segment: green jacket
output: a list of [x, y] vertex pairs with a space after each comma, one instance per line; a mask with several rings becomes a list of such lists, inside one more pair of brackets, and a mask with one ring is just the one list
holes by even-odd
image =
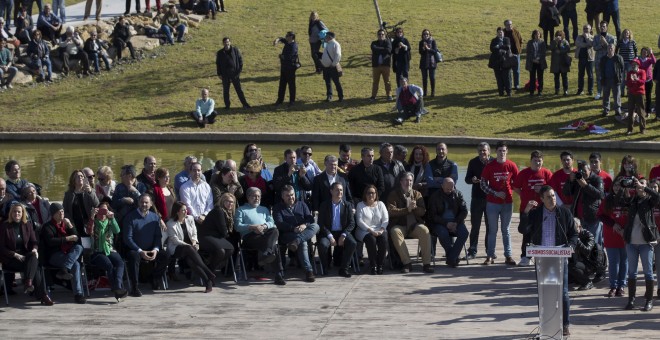
[[119, 234], [120, 230], [119, 226], [114, 218], [110, 219], [106, 219], [102, 221], [95, 218], [94, 225], [94, 234], [92, 248], [95, 253], [97, 252], [102, 253], [106, 256], [110, 254], [113, 249], [113, 243], [114, 235]]

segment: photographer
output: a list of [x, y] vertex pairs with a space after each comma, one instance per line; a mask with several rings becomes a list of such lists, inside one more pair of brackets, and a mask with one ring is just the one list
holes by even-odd
[[589, 290], [593, 288], [593, 284], [602, 280], [605, 276], [605, 269], [607, 266], [606, 258], [602, 247], [596, 244], [592, 233], [585, 229], [583, 229], [579, 220], [575, 219], [576, 230], [578, 234], [578, 239], [574, 254], [569, 260], [568, 269], [569, 267], [569, 281], [580, 285], [579, 290]]
[[658, 243], [658, 231], [654, 220], [653, 209], [657, 205], [660, 200], [660, 194], [647, 186], [647, 180], [634, 178], [633, 179], [636, 195], [632, 200], [628, 212], [629, 217], [625, 228], [623, 237], [626, 245], [626, 251], [628, 255], [628, 281], [629, 301], [624, 309], [631, 310], [635, 308], [634, 303], [636, 291], [636, 284], [638, 268], [638, 264], [641, 260], [645, 282], [645, 306], [640, 310], [645, 311], [651, 311], [653, 307], [653, 247]]
[[293, 150], [287, 149], [284, 153], [285, 162], [274, 169], [273, 182], [276, 203], [281, 202], [281, 191], [286, 184], [291, 185], [294, 189], [296, 200], [305, 201], [305, 191], [312, 191], [312, 184], [307, 177], [305, 167], [297, 165], [297, 155]]
[[590, 231], [594, 236], [597, 244], [603, 245], [602, 223], [597, 219], [597, 214], [601, 201], [605, 197], [603, 180], [596, 174], [592, 172], [590, 167], [586, 161], [579, 160], [577, 171], [570, 174], [569, 180], [563, 188], [563, 194], [573, 197], [573, 203], [571, 210], [576, 217], [580, 218], [584, 228]]

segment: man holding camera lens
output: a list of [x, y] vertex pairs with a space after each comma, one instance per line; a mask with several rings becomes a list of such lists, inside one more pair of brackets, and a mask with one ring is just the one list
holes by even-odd
[[285, 162], [274, 169], [273, 181], [276, 203], [282, 202], [281, 196], [281, 192], [284, 186], [288, 184], [294, 188], [296, 201], [306, 201], [305, 191], [312, 191], [312, 185], [306, 174], [306, 170], [304, 166], [297, 164], [297, 156], [294, 150], [287, 149], [284, 153]]
[[603, 245], [602, 222], [597, 218], [597, 214], [601, 201], [605, 196], [603, 180], [596, 173], [592, 172], [590, 167], [585, 160], [579, 160], [577, 171], [570, 174], [569, 181], [563, 188], [564, 194], [574, 198], [572, 209], [573, 214], [581, 220], [583, 227], [590, 231], [594, 236], [598, 244]]

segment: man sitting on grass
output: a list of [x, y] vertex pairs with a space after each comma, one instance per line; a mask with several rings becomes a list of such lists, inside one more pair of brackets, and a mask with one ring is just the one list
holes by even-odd
[[215, 110], [215, 103], [213, 99], [209, 98], [209, 90], [204, 88], [201, 92], [202, 98], [196, 99], [195, 111], [191, 112], [191, 117], [195, 120], [200, 128], [204, 128], [208, 124], [214, 124], [217, 113]]
[[409, 83], [407, 78], [403, 77], [401, 79], [401, 87], [397, 88], [396, 93], [396, 108], [399, 116], [394, 120], [394, 124], [399, 125], [403, 123], [403, 121], [410, 117], [415, 116], [418, 124], [421, 120], [421, 115], [426, 113], [423, 102], [423, 91], [421, 87]]

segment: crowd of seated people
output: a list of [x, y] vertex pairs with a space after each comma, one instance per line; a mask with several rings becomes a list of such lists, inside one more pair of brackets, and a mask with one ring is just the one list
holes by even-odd
[[[625, 296], [628, 287], [629, 309], [635, 306], [637, 262], [641, 255], [645, 278], [644, 311], [652, 308], [653, 286], [653, 248], [657, 262], [660, 257], [658, 246], [660, 164], [654, 167], [647, 178], [639, 173], [637, 160], [629, 155], [622, 159], [620, 172], [613, 177], [601, 168], [601, 155], [596, 151], [574, 168], [572, 152], [561, 153], [562, 168], [554, 172], [543, 167], [543, 152], [532, 151], [530, 167], [524, 168], [507, 159], [508, 147], [503, 141], [496, 145], [497, 157], [490, 157], [490, 145], [484, 142], [477, 145], [478, 154], [469, 163], [464, 181], [473, 187], [469, 208], [464, 194], [457, 189], [458, 172], [445, 143], [436, 144], [436, 157], [431, 160], [424, 145], [415, 145], [408, 160], [405, 146], [382, 143], [377, 160], [371, 147], [361, 148], [361, 162], [350, 160], [350, 145], [340, 145], [338, 155], [325, 155], [322, 170], [313, 159], [310, 145], [284, 151], [284, 160], [271, 175], [255, 143], [247, 144], [239, 167], [233, 159], [219, 161], [205, 174], [195, 155], [185, 156], [184, 168], [170, 184], [170, 170], [158, 166], [158, 156], [146, 155], [140, 174], [132, 163], [120, 167], [121, 182], [115, 184], [111, 167], [104, 165], [95, 170], [88, 168], [72, 170], [68, 187], [60, 203], [43, 198], [40, 186], [23, 177], [20, 163], [12, 159], [5, 164], [6, 179], [0, 179], [0, 257], [9, 294], [15, 294], [13, 286], [20, 276], [24, 291], [47, 305], [54, 304], [46, 288], [57, 282], [71, 288], [76, 303], [86, 303], [82, 277], [106, 276], [115, 299], [142, 296], [141, 283], [149, 283], [154, 290], [166, 288], [166, 278], [178, 281], [176, 269], [200, 280], [207, 294], [213, 291], [221, 270], [238, 266], [240, 252], [251, 270], [265, 270], [273, 275], [273, 283], [284, 286], [294, 273], [285, 273], [287, 255], [304, 270], [304, 282], [315, 282], [319, 276], [336, 275], [349, 278], [368, 262], [366, 273], [380, 275], [389, 268], [408, 273], [415, 270], [430, 274], [437, 270], [435, 238], [439, 238], [448, 271], [477, 256], [482, 216], [486, 227], [486, 259], [483, 265], [495, 264], [497, 231], [501, 229], [504, 246], [504, 265], [517, 265], [512, 253], [510, 229], [514, 192], [521, 198], [521, 217], [536, 209], [547, 209], [539, 192], [552, 190], [552, 197], [576, 218], [574, 234], [579, 235], [575, 258], [570, 265], [571, 279], [585, 291], [609, 275], [610, 296]], [[405, 240], [418, 239], [421, 269], [411, 256]], [[524, 234], [520, 267], [532, 264], [523, 249], [539, 237]], [[529, 230], [523, 217], [518, 231]], [[464, 224], [470, 214], [471, 230]], [[365, 246], [368, 260], [363, 260]]]

